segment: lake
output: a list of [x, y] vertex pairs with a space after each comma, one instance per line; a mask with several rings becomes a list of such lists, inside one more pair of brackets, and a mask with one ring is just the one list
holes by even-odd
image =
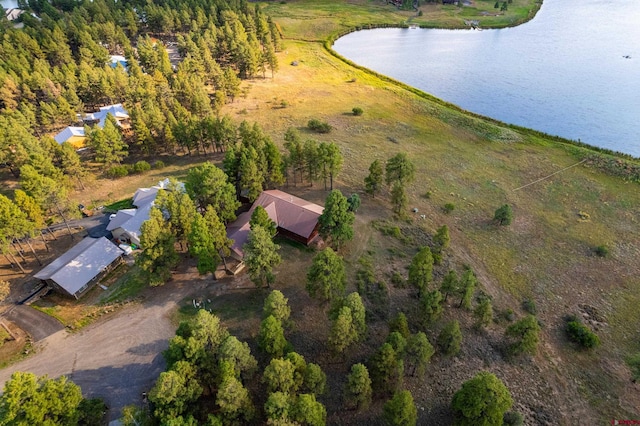
[[333, 47], [341, 55], [361, 65], [420, 89], [470, 111], [514, 124], [640, 157], [640, 0], [544, 0], [543, 6], [533, 20], [517, 27], [495, 30], [377, 29], [354, 32], [337, 40]]

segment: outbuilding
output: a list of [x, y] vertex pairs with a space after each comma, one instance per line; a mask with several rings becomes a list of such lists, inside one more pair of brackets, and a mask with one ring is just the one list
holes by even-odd
[[65, 294], [78, 299], [98, 282], [106, 272], [112, 269], [122, 261], [123, 251], [105, 237], [97, 238], [86, 237], [81, 241], [33, 276], [41, 280], [51, 287]]

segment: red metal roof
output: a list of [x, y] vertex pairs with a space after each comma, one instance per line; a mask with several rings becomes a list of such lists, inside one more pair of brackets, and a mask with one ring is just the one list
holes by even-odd
[[250, 219], [253, 212], [257, 206], [263, 206], [271, 219], [276, 223], [279, 228], [295, 234], [307, 239], [311, 236], [318, 222], [318, 218], [322, 213], [324, 208], [316, 204], [284, 192], [279, 190], [269, 190], [263, 192], [254, 203], [249, 211], [240, 215], [237, 220], [228, 226], [227, 231], [228, 238], [234, 240], [232, 250], [242, 257], [243, 255], [242, 246], [246, 243], [250, 229], [249, 224]]

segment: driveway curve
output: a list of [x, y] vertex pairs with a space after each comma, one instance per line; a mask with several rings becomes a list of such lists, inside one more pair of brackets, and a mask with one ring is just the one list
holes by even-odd
[[39, 341], [64, 329], [64, 326], [56, 319], [27, 305], [13, 305], [4, 315], [5, 317], [16, 324], [21, 328], [30, 334], [34, 342]]
[[171, 322], [171, 315], [180, 301], [191, 293], [204, 288], [204, 283], [196, 278], [197, 274], [187, 273], [175, 277], [171, 282], [160, 288], [148, 288], [145, 293], [150, 296], [141, 302], [134, 303], [72, 335], [65, 330], [54, 333], [38, 343], [35, 354], [0, 371], [0, 388], [15, 371], [28, 371], [40, 376], [45, 374], [54, 379], [64, 374], [81, 387], [85, 397], [102, 397], [109, 408], [109, 421], [118, 418], [123, 407], [130, 404], [139, 404], [142, 400], [141, 394], [151, 388], [165, 365], [161, 352], [168, 347], [168, 341], [175, 333], [176, 326]]

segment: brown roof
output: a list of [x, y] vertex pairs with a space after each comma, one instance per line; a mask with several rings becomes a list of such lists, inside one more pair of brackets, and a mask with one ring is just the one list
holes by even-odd
[[276, 223], [279, 228], [300, 236], [307, 239], [311, 236], [318, 222], [318, 217], [323, 213], [323, 207], [279, 190], [269, 190], [263, 192], [254, 203], [249, 211], [240, 215], [237, 220], [228, 226], [227, 231], [228, 237], [233, 240], [232, 250], [242, 257], [243, 255], [242, 246], [246, 243], [250, 229], [249, 222], [252, 214], [257, 206], [262, 206], [266, 211], [270, 218]]

